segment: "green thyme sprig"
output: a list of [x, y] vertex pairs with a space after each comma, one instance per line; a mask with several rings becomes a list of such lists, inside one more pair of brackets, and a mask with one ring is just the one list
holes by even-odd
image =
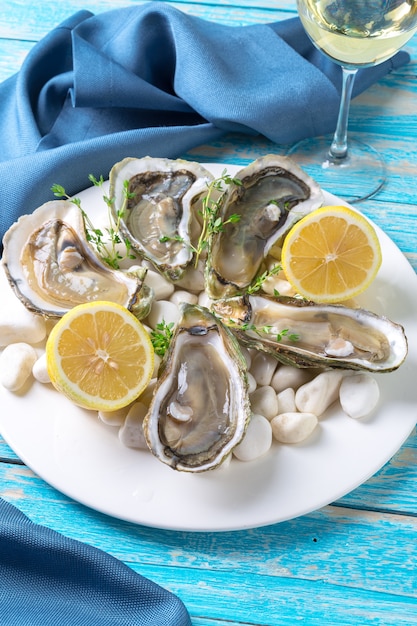
[[173, 334], [174, 322], [166, 323], [164, 319], [163, 321], [157, 324], [156, 329], [151, 331], [151, 341], [154, 348], [156, 354], [163, 358], [170, 344]]
[[[136, 257], [132, 250], [130, 241], [120, 236], [120, 222], [124, 214], [127, 201], [133, 195], [128, 192], [128, 181], [125, 181], [123, 188], [124, 190], [124, 202], [122, 207], [117, 213], [115, 222], [111, 211], [115, 199], [103, 194], [103, 200], [107, 206], [109, 226], [105, 229], [107, 234], [107, 241], [102, 230], [95, 227], [87, 214], [82, 207], [80, 198], [68, 196], [64, 187], [58, 184], [54, 184], [51, 189], [55, 197], [67, 199], [79, 208], [83, 216], [87, 241], [88, 241], [94, 246], [102, 260], [114, 269], [120, 269], [120, 262], [126, 259], [135, 259]], [[94, 186], [101, 187], [104, 182], [103, 175], [97, 180], [91, 173], [88, 178], [92, 182]], [[123, 243], [125, 247], [125, 252], [122, 256], [117, 246]]]
[[[299, 341], [300, 337], [297, 333], [290, 332], [290, 329], [283, 329], [279, 332], [275, 333], [275, 340], [280, 343], [285, 338], [289, 339], [290, 341], [295, 342]], [[244, 330], [250, 330], [254, 332], [259, 336], [271, 334], [273, 327], [272, 325], [266, 325], [261, 327], [257, 327], [252, 324], [244, 324], [243, 327]]]
[[[224, 190], [223, 184], [228, 185], [232, 183], [238, 186], [242, 185], [241, 180], [233, 178], [227, 174], [226, 168], [219, 177], [207, 184], [207, 192], [202, 201], [202, 207], [199, 213], [202, 218], [202, 227], [198, 241], [196, 245], [188, 243], [195, 256], [194, 266], [197, 267], [200, 256], [207, 247], [211, 235], [222, 232], [227, 224], [236, 223], [240, 220], [241, 216], [237, 214], [232, 214], [227, 220], [223, 220], [218, 214], [220, 198], [216, 199], [213, 198], [214, 193], [219, 191], [220, 195]], [[182, 242], [185, 240], [177, 234], [173, 236], [163, 236], [158, 240], [162, 243], [173, 241]]]
[[[271, 335], [274, 328], [272, 325], [255, 326], [255, 324], [248, 322], [241, 324], [236, 323], [233, 319], [229, 319], [228, 324], [229, 327], [245, 331], [251, 331], [258, 335], [261, 339], [264, 335]], [[274, 333], [276, 343], [282, 342], [286, 338], [292, 342], [296, 342], [300, 340], [299, 334], [292, 332], [286, 328]]]
[[[261, 290], [265, 281], [272, 276], [277, 275], [282, 269], [282, 265], [278, 264], [270, 268], [272, 269], [267, 270], [257, 277], [255, 281], [246, 290], [249, 295], [251, 295]], [[279, 293], [274, 289], [274, 295], [279, 297]]]
[[[225, 168], [220, 176], [207, 184], [207, 192], [202, 201], [202, 207], [200, 213], [203, 221], [200, 235], [196, 246], [195, 255], [195, 267], [197, 267], [199, 258], [208, 245], [210, 236], [224, 231], [225, 225], [239, 222], [242, 217], [238, 214], [231, 214], [228, 219], [224, 220], [218, 214], [221, 194], [224, 192], [224, 185], [234, 184], [237, 186], [242, 186], [242, 181], [227, 174], [227, 170]], [[220, 192], [220, 197], [216, 199], [212, 198], [215, 192]]]

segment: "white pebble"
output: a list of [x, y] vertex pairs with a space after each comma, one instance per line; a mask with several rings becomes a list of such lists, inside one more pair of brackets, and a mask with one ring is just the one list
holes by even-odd
[[152, 378], [148, 385], [145, 389], [140, 396], [140, 402], [148, 407], [149, 407], [150, 404], [152, 400], [157, 381], [157, 377], [153, 378]]
[[198, 305], [202, 307], [209, 308], [210, 310], [212, 301], [208, 295], [205, 291], [202, 291], [198, 296]]
[[291, 284], [286, 280], [284, 280], [276, 275], [272, 275], [267, 278], [264, 282], [262, 286], [264, 292], [270, 295], [274, 295], [277, 293], [282, 296], [293, 296], [295, 293], [295, 291]]
[[16, 296], [9, 283], [2, 267], [0, 267], [0, 290], [2, 294], [2, 301], [0, 309], [0, 346], [6, 346], [13, 343], [22, 342], [33, 344], [40, 342], [46, 337], [46, 324], [44, 318], [29, 311]]
[[148, 449], [143, 432], [143, 420], [147, 412], [147, 408], [142, 402], [135, 402], [130, 408], [123, 424], [119, 430], [119, 438], [122, 444], [127, 447], [141, 449]]
[[344, 412], [351, 417], [357, 419], [365, 416], [372, 412], [378, 402], [380, 394], [379, 386], [377, 382], [370, 374], [364, 373], [360, 373], [344, 378], [340, 386], [339, 395], [341, 406]]
[[8, 345], [3, 351], [0, 357], [0, 382], [4, 387], [10, 391], [17, 391], [22, 388], [25, 383], [31, 375], [33, 366], [37, 359], [37, 355], [35, 350], [30, 344], [20, 342]]
[[157, 272], [152, 270], [148, 270], [145, 280], [145, 284], [152, 288], [154, 294], [155, 300], [165, 300], [169, 298], [173, 294], [174, 290], [174, 285], [161, 275]]
[[298, 388], [295, 395], [295, 401], [298, 411], [302, 412], [313, 413], [318, 417], [322, 415], [330, 405], [338, 399], [340, 385], [344, 375], [343, 371], [333, 370], [329, 370], [321, 373], [312, 380]]
[[248, 385], [248, 393], [250, 394], [252, 393], [256, 390], [257, 386], [256, 380], [250, 372], [247, 373]]
[[197, 295], [191, 293], [187, 291], [181, 290], [177, 290], [172, 293], [169, 299], [169, 301], [178, 306], [182, 303], [197, 304], [198, 299]]
[[44, 352], [35, 362], [32, 368], [32, 373], [34, 377], [37, 381], [41, 383], [46, 384], [51, 382], [49, 374], [47, 368], [47, 364], [46, 353]]
[[277, 394], [278, 409], [277, 414], [292, 412], [296, 412], [295, 397], [295, 393], [294, 389], [289, 387], [289, 388], [283, 390]]
[[299, 443], [306, 439], [314, 430], [318, 423], [317, 416], [311, 413], [292, 412], [288, 412], [275, 416], [271, 422], [272, 432], [275, 439], [282, 443]]
[[181, 314], [179, 309], [176, 305], [169, 301], [163, 300], [153, 302], [151, 310], [147, 318], [147, 322], [151, 328], [155, 329], [157, 325], [163, 321], [168, 324], [172, 322], [176, 324], [180, 318]]
[[144, 268], [149, 267], [144, 265], [138, 264], [133, 264], [135, 265], [130, 265], [122, 270], [127, 273], [131, 273], [135, 274], [140, 277], [143, 276]]
[[313, 371], [309, 368], [299, 368], [288, 365], [281, 365], [276, 370], [273, 376], [270, 384], [275, 390], [278, 393], [289, 387], [293, 388], [295, 390], [310, 380], [315, 373], [318, 373], [320, 370]]
[[193, 264], [188, 266], [185, 271], [183, 275], [180, 279], [176, 281], [176, 285], [181, 288], [194, 293], [200, 293], [204, 288], [204, 278], [203, 263], [199, 261], [198, 267], [196, 269]]
[[111, 426], [121, 426], [124, 422], [126, 418], [127, 414], [129, 410], [129, 406], [113, 411], [99, 411], [98, 414], [99, 419], [104, 423]]
[[257, 352], [252, 359], [250, 371], [259, 385], [270, 385], [273, 376], [278, 364], [277, 360], [272, 356], [268, 354], [261, 352]]
[[260, 457], [270, 450], [272, 442], [272, 430], [270, 422], [262, 415], [252, 414], [251, 419], [249, 423], [243, 440], [234, 448], [233, 453], [234, 456], [241, 461], [252, 461]]
[[278, 412], [278, 404], [277, 395], [271, 386], [260, 386], [250, 396], [251, 409], [253, 413], [262, 415], [270, 421]]

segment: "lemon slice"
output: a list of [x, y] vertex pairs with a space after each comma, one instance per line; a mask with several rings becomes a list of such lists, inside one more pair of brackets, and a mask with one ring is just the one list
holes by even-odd
[[363, 292], [375, 278], [382, 261], [381, 249], [375, 229], [364, 216], [344, 206], [327, 206], [316, 210], [306, 216], [293, 226], [285, 239], [282, 251], [282, 266], [288, 280], [295, 290], [304, 297], [317, 302], [325, 303], [340, 302], [356, 296]]
[[97, 301], [76, 306], [63, 316], [53, 328], [47, 340], [46, 351], [48, 373], [55, 388], [79, 406], [89, 409], [112, 411], [126, 406], [138, 397], [149, 383], [154, 368], [154, 351], [148, 334], [139, 320], [123, 306], [111, 302]]

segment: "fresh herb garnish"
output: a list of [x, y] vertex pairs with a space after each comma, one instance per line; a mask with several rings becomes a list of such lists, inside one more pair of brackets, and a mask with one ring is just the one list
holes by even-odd
[[[120, 269], [120, 262], [127, 258], [132, 260], [136, 258], [129, 240], [121, 237], [120, 232], [120, 222], [123, 217], [127, 200], [133, 195], [128, 192], [128, 181], [125, 181], [123, 187], [125, 200], [121, 209], [117, 212], [116, 221], [114, 221], [111, 210], [114, 202], [114, 198], [103, 195], [103, 199], [108, 209], [108, 213], [109, 227], [105, 228], [107, 235], [107, 239], [105, 242], [103, 230], [95, 228], [89, 217], [82, 207], [80, 198], [68, 196], [64, 187], [58, 184], [54, 184], [51, 189], [55, 197], [67, 199], [79, 208], [83, 216], [87, 241], [93, 244], [102, 260], [114, 269]], [[100, 187], [104, 182], [103, 175], [97, 180], [91, 173], [88, 178], [92, 182], [94, 186]], [[123, 256], [117, 246], [124, 243], [125, 251]]]
[[203, 220], [202, 228], [195, 251], [195, 267], [197, 267], [198, 261], [201, 254], [208, 246], [210, 235], [222, 232], [227, 224], [238, 223], [242, 217], [237, 214], [232, 214], [228, 219], [223, 221], [218, 215], [220, 199], [213, 199], [214, 192], [218, 192], [223, 193], [224, 189], [223, 184], [229, 185], [233, 183], [237, 186], [242, 186], [242, 181], [227, 174], [227, 170], [225, 168], [220, 177], [216, 178], [207, 185], [207, 193], [202, 201], [201, 215]]
[[240, 324], [236, 323], [233, 319], [229, 319], [228, 323], [227, 325], [232, 328], [245, 331], [251, 331], [261, 337], [264, 335], [269, 335], [274, 334], [276, 342], [281, 342], [285, 338], [293, 342], [296, 342], [300, 340], [300, 336], [296, 333], [292, 332], [288, 329], [283, 329], [278, 332], [274, 332], [274, 327], [271, 325], [257, 326], [254, 324], [249, 322]]
[[[216, 201], [213, 197], [214, 192], [220, 192], [220, 195], [224, 190], [223, 184], [228, 185], [232, 183], [238, 186], [242, 185], [241, 179], [236, 179], [227, 174], [226, 168], [219, 177], [207, 184], [207, 192], [202, 201], [202, 207], [199, 212], [202, 217], [202, 229], [196, 246], [188, 244], [195, 255], [194, 264], [197, 268], [199, 259], [202, 253], [208, 247], [210, 235], [222, 232], [227, 224], [236, 223], [239, 221], [241, 216], [237, 214], [232, 214], [228, 219], [223, 221], [221, 217], [216, 214], [218, 214], [220, 197]], [[162, 243], [173, 241], [183, 242], [184, 240], [180, 235], [168, 236], [164, 235], [158, 240]]]
[[[257, 292], [261, 290], [264, 283], [269, 277], [276, 275], [282, 270], [282, 265], [278, 264], [274, 266], [269, 270], [267, 270], [257, 277], [253, 283], [248, 287], [246, 291], [250, 295]], [[274, 295], [277, 296], [280, 294], [274, 289]]]
[[156, 354], [163, 358], [168, 348], [173, 335], [174, 322], [166, 323], [164, 320], [156, 325], [156, 329], [151, 331], [151, 341], [154, 348]]

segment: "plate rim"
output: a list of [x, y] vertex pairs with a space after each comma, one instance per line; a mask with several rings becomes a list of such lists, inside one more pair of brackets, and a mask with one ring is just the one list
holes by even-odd
[[[198, 522], [171, 522], [165, 519], [157, 523], [156, 519], [151, 519], [138, 511], [129, 513], [125, 508], [122, 512], [117, 510], [117, 503], [110, 505], [106, 503], [100, 507], [100, 499], [90, 497], [88, 493], [76, 485], [71, 483], [71, 479], [66, 478], [65, 472], [52, 476], [48, 467], [31, 451], [31, 447], [27, 441], [21, 440], [21, 435], [13, 426], [14, 415], [13, 420], [6, 418], [3, 410], [0, 414], [0, 431], [6, 442], [10, 447], [29, 468], [49, 485], [70, 498], [92, 509], [110, 516], [133, 523], [166, 530], [194, 532], [212, 532], [233, 531], [259, 527], [282, 522], [310, 513], [342, 497], [365, 482], [385, 465], [402, 446], [414, 429], [415, 419], [406, 422], [402, 428], [400, 437], [398, 437], [391, 447], [387, 446], [386, 453], [371, 465], [368, 472], [363, 474], [362, 478], [348, 489], [343, 489], [339, 494], [334, 488], [330, 497], [323, 497], [317, 500], [317, 506], [300, 507], [294, 514], [276, 515], [264, 515], [259, 518], [247, 517], [237, 522], [236, 516], [217, 524], [203, 523], [200, 516]], [[417, 276], [407, 259], [398, 247], [382, 229], [369, 218], [365, 216], [375, 228], [383, 250], [386, 245], [392, 253], [400, 256], [409, 274], [408, 279], [417, 284]], [[216, 168], [222, 171], [226, 167], [232, 175], [244, 165], [217, 163], [201, 163], [208, 169], [212, 168], [216, 176]], [[190, 484], [190, 479], [197, 479], [213, 497], [213, 481], [202, 479], [197, 476], [187, 476], [183, 481], [184, 485]], [[109, 448], [110, 435], [114, 440], [114, 431], [110, 431], [106, 424], [100, 423], [99, 426], [102, 431], [102, 439], [106, 441], [105, 449]], [[145, 505], [147, 501], [151, 501], [156, 494], [152, 494], [144, 488], [136, 501]], [[358, 209], [328, 192], [324, 192], [326, 198], [349, 207], [363, 215]], [[262, 468], [263, 463], [262, 459], [251, 463], [253, 469]], [[90, 188], [76, 195], [82, 198], [93, 192]], [[96, 431], [97, 424], [91, 429], [91, 423], [88, 427], [83, 424], [84, 430], [92, 433]], [[56, 446], [59, 437], [65, 437], [65, 433], [54, 432]], [[130, 450], [126, 455], [131, 465], [132, 450]], [[410, 369], [406, 362], [400, 369], [400, 378], [403, 368]], [[412, 300], [417, 312], [417, 296]], [[57, 431], [57, 419], [53, 418], [54, 428]], [[230, 469], [222, 469], [215, 472], [228, 472]], [[1, 390], [0, 397], [5, 397], [5, 391]], [[18, 401], [14, 395], [11, 405]], [[248, 477], [247, 465], [243, 473]], [[190, 493], [195, 493], [195, 486], [190, 489]], [[165, 471], [174, 472], [169, 468], [163, 467]], [[413, 340], [412, 353], [416, 352]], [[81, 411], [80, 416], [84, 413], [76, 407], [76, 412]], [[163, 465], [154, 459], [158, 466]], [[50, 390], [49, 395], [57, 392]], [[138, 451], [134, 450], [132, 454], [136, 455]], [[235, 475], [233, 483], [237, 483]], [[221, 478], [220, 483], [226, 482]], [[61, 441], [60, 445], [66, 446]], [[98, 193], [96, 188], [94, 193]], [[6, 391], [6, 396], [10, 399]], [[415, 399], [417, 404], [417, 394]], [[161, 480], [159, 475], [157, 480]], [[222, 474], [224, 480], [225, 474]], [[146, 451], [144, 454], [149, 455]]]

